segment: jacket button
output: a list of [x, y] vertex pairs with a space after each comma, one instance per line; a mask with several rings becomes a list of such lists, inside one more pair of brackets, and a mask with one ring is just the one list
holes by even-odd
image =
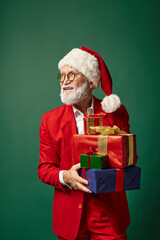
[[81, 209], [82, 208], [82, 204], [79, 204], [79, 208]]

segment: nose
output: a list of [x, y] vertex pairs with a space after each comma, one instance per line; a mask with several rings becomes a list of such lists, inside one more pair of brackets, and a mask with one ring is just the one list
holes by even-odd
[[66, 74], [64, 79], [63, 84], [66, 85], [70, 83], [70, 81], [68, 77], [68, 74]]

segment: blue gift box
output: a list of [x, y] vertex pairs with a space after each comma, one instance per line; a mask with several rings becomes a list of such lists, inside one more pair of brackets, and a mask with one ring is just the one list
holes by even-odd
[[128, 167], [124, 169], [120, 169], [114, 168], [100, 170], [90, 169], [80, 169], [80, 176], [87, 179], [89, 183], [86, 188], [90, 189], [93, 193], [102, 193], [113, 192], [124, 191], [129, 190], [140, 189], [140, 184], [141, 168], [140, 168], [136, 166], [131, 166], [133, 167]]

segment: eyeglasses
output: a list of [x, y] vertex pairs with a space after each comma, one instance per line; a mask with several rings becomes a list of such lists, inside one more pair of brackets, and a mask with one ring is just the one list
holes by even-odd
[[67, 75], [67, 79], [71, 82], [74, 81], [75, 78], [77, 74], [81, 74], [82, 73], [78, 73], [70, 72], [66, 74], [65, 73], [61, 73], [57, 75], [57, 77], [61, 84], [62, 83], [65, 81]]

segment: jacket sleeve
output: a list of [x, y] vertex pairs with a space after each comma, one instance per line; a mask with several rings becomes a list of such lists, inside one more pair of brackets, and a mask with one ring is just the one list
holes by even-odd
[[70, 188], [63, 187], [59, 180], [60, 164], [60, 159], [56, 151], [55, 146], [52, 140], [51, 139], [47, 126], [45, 118], [45, 115], [42, 116], [42, 121], [41, 121], [39, 134], [40, 144], [39, 164], [38, 167], [38, 174], [41, 181], [45, 183], [56, 187], [57, 188], [61, 189], [63, 191], [68, 191], [69, 189]]

